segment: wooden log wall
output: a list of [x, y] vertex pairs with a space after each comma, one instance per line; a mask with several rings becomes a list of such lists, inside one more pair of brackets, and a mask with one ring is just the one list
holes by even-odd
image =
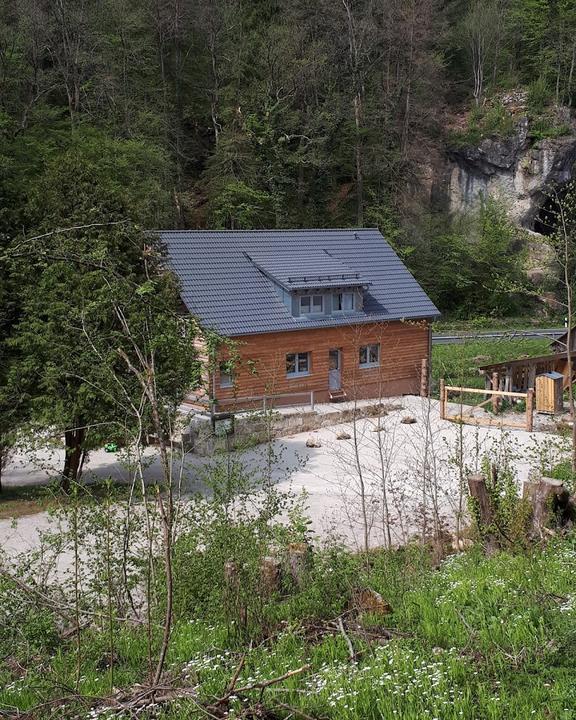
[[[341, 349], [342, 387], [348, 398], [365, 398], [427, 392], [422, 383], [423, 361], [427, 372], [429, 365], [429, 339], [430, 327], [428, 321], [410, 322], [375, 323], [244, 336], [236, 338], [240, 360], [236, 370], [234, 388], [219, 388], [219, 378], [215, 384], [216, 398], [220, 400], [268, 395], [302, 394], [302, 400], [314, 390], [315, 402], [326, 402], [329, 398], [329, 350]], [[310, 373], [304, 376], [286, 377], [286, 354], [308, 352], [312, 355]], [[378, 367], [364, 368], [359, 367], [359, 347], [371, 344], [380, 344], [380, 362]]]

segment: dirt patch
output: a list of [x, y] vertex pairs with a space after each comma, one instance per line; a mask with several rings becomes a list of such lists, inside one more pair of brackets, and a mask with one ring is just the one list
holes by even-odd
[[38, 513], [48, 509], [51, 503], [49, 497], [38, 493], [21, 491], [20, 493], [17, 489], [9, 489], [0, 493], [0, 520], [14, 519]]

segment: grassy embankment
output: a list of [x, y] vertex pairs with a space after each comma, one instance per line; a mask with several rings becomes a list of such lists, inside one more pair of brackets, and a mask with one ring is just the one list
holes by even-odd
[[[446, 559], [439, 569], [431, 569], [425, 556], [416, 548], [372, 554], [368, 567], [361, 558], [335, 551], [317, 557], [304, 587], [263, 602], [259, 624], [241, 633], [237, 624], [223, 617], [221, 600], [209, 592], [210, 578], [188, 577], [189, 595], [177, 594], [177, 618], [169, 654], [169, 668], [165, 685], [196, 688], [194, 697], [138, 713], [138, 717], [171, 720], [212, 717], [243, 718], [328, 718], [336, 720], [379, 720], [384, 717], [405, 720], [573, 720], [576, 716], [576, 544], [573, 536], [523, 554], [504, 553], [488, 559], [474, 551]], [[129, 687], [146, 679], [146, 633], [141, 626], [126, 625], [116, 634], [113, 669], [108, 664], [106, 629], [83, 632], [80, 645], [73, 639], [59, 640], [46, 615], [38, 611], [33, 620], [21, 626], [20, 646], [0, 647], [4, 660], [0, 667], [0, 711], [15, 717], [40, 706], [30, 718], [94, 718], [99, 697], [109, 696], [113, 687]], [[389, 615], [359, 617], [348, 610], [351, 587], [370, 587], [380, 592], [393, 609]], [[227, 714], [206, 714], [200, 707], [227, 693], [232, 676], [243, 662], [235, 688], [269, 680], [306, 665], [305, 671], [268, 688], [232, 693]], [[261, 714], [243, 714], [242, 707], [259, 704]], [[99, 717], [131, 717], [109, 710]], [[344, 617], [343, 633], [334, 619]], [[78, 676], [77, 653], [81, 653], [81, 672]]]
[[433, 395], [437, 395], [439, 379], [444, 378], [448, 384], [484, 388], [484, 376], [479, 374], [478, 366], [525, 356], [535, 356], [547, 354], [549, 350], [549, 339], [529, 339], [509, 337], [496, 340], [475, 340], [467, 341], [461, 344], [439, 345], [434, 345], [432, 355]]

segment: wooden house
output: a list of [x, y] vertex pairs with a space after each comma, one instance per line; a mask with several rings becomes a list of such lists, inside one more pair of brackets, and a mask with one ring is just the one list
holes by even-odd
[[204, 329], [234, 341], [222, 344], [217, 357], [210, 358], [204, 399], [219, 409], [259, 406], [262, 401], [277, 404], [300, 404], [416, 393], [427, 387], [431, 347], [431, 322], [439, 312], [377, 229], [308, 230], [206, 231], [161, 231], [160, 238], [167, 248], [171, 265], [180, 281], [183, 304]]

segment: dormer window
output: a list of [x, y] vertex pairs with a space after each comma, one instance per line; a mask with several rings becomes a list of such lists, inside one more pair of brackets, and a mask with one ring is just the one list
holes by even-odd
[[299, 309], [300, 315], [320, 314], [323, 313], [324, 308], [323, 295], [304, 295], [299, 297]]
[[355, 298], [354, 293], [350, 292], [343, 292], [335, 294], [334, 299], [334, 310], [339, 312], [354, 311], [355, 307]]

